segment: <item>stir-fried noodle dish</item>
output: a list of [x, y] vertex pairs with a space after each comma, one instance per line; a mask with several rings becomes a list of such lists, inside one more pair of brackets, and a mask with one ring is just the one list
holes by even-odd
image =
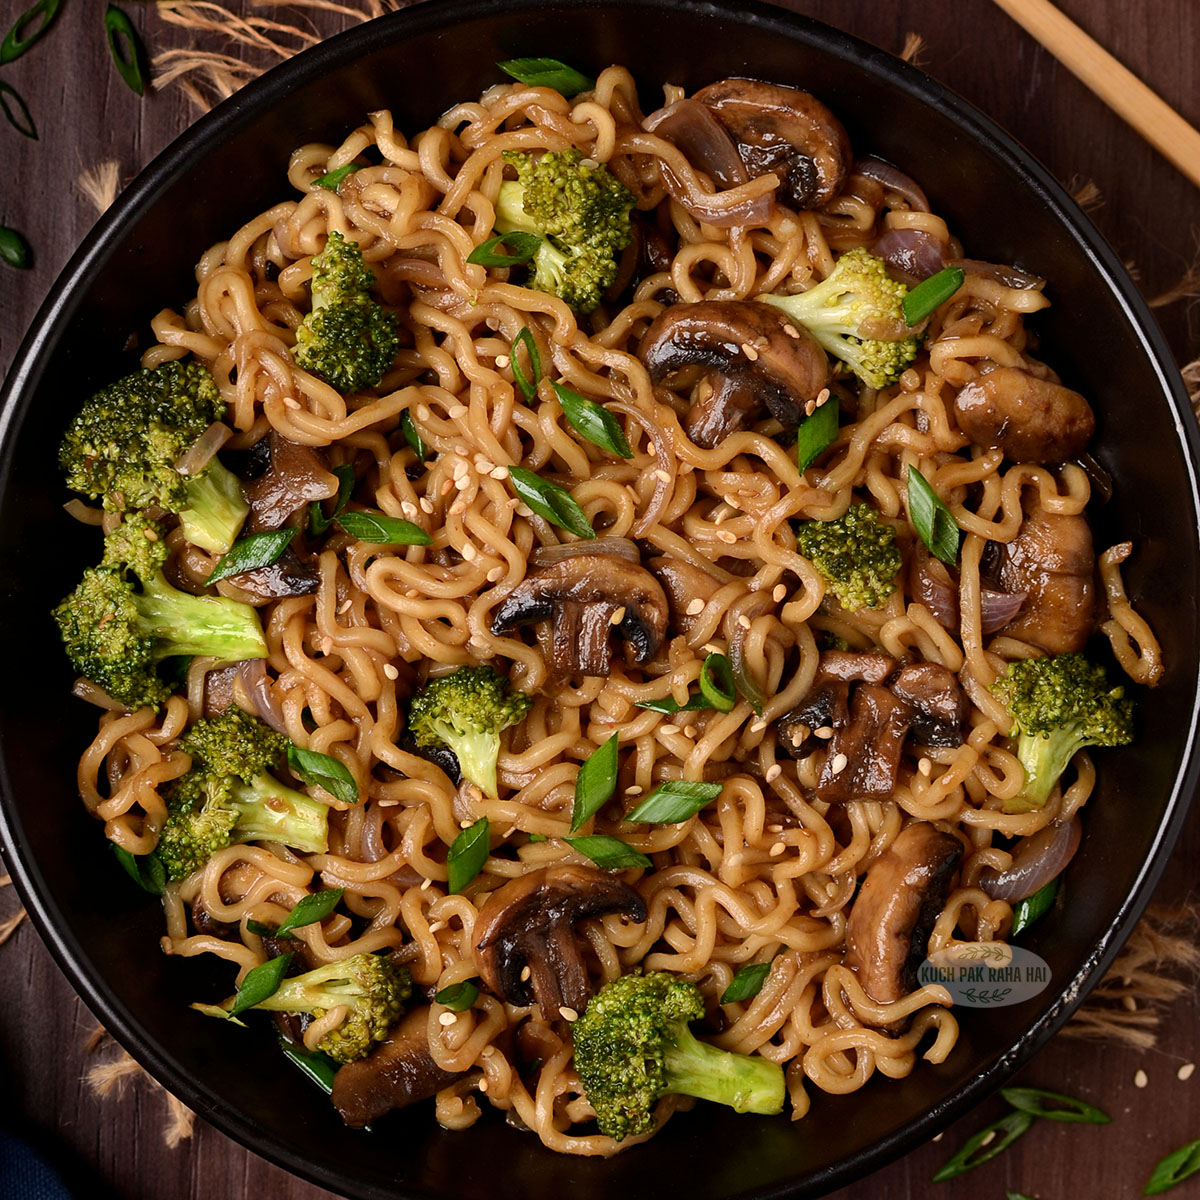
[[242, 1038], [274, 1037], [354, 1127], [424, 1102], [447, 1129], [470, 1127], [489, 1103], [555, 1151], [606, 1156], [640, 1141], [697, 1100], [800, 1119], [820, 1092], [845, 1093], [949, 1055], [959, 1031], [948, 991], [916, 979], [926, 955], [962, 943], [1006, 941], [1053, 911], [1097, 771], [1086, 748], [1130, 743], [1136, 717], [1119, 675], [1152, 686], [1163, 671], [1156, 639], [1127, 600], [1119, 569], [1133, 546], [1094, 547], [1087, 512], [1113, 489], [1090, 452], [1092, 407], [1041, 360], [1032, 316], [1052, 302], [1054, 281], [971, 257], [970, 230], [948, 229], [909, 170], [851, 144], [834, 111], [798, 89], [746, 79], [716, 80], [690, 96], [672, 84], [647, 116], [628, 71], [613, 65], [593, 81], [547, 59], [504, 64], [511, 76], [414, 135], [375, 111], [340, 144], [297, 148], [275, 204], [199, 257], [195, 298], [157, 314], [139, 367], [81, 404], [60, 448], [74, 517], [96, 526], [96, 563], [55, 613], [82, 697], [103, 711], [77, 772], [80, 792], [126, 870], [165, 906], [164, 954], [225, 959], [228, 978], [180, 1020], [223, 1019], [232, 1059]]

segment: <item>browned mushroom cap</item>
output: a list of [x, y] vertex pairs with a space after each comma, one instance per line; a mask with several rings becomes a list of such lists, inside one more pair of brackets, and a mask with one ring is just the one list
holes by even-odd
[[662, 584], [670, 603], [671, 617], [675, 627], [687, 633], [696, 621], [696, 615], [688, 612], [688, 608], [697, 598], [706, 604], [720, 588], [720, 582], [702, 568], [690, 562], [668, 556], [658, 556], [647, 561], [647, 565]]
[[1075, 458], [1082, 452], [1095, 431], [1095, 418], [1088, 401], [1080, 394], [1048, 379], [1040, 379], [1017, 367], [998, 367], [964, 386], [955, 397], [954, 410], [960, 430], [975, 444], [1001, 449], [1007, 458], [1015, 462], [1059, 463]]
[[806, 404], [815, 400], [829, 379], [828, 357], [812, 336], [771, 306], [750, 301], [705, 301], [671, 306], [659, 314], [643, 336], [638, 352], [654, 383], [660, 383], [684, 367], [699, 365], [717, 371], [710, 394], [693, 405], [686, 424], [689, 437], [698, 445], [711, 449], [726, 437], [768, 413], [788, 429], [798, 425]]
[[390, 1111], [429, 1098], [461, 1076], [438, 1067], [431, 1054], [427, 1036], [428, 1008], [423, 1007], [411, 1010], [368, 1057], [341, 1067], [334, 1077], [331, 1099], [347, 1125], [360, 1128]]
[[646, 907], [638, 893], [617, 878], [586, 867], [569, 865], [544, 868], [515, 878], [490, 894], [477, 918], [475, 958], [482, 979], [491, 991], [513, 1004], [527, 1005], [536, 1000], [545, 1019], [555, 1019], [563, 1007], [582, 1012], [590, 995], [590, 986], [573, 927], [579, 921], [608, 913], [623, 913], [636, 923], [646, 920]]
[[696, 93], [694, 98], [710, 108], [735, 141], [740, 157], [753, 177], [775, 171], [781, 178], [781, 197], [796, 209], [820, 209], [838, 194], [852, 162], [852, 149], [844, 127], [827, 107], [810, 94], [793, 88], [747, 79], [729, 79], [709, 85]]
[[246, 535], [280, 528], [290, 515], [311, 501], [325, 499], [336, 495], [339, 480], [326, 468], [323, 456], [314, 448], [293, 442], [272, 431], [267, 441], [267, 461], [264, 469], [260, 469], [261, 453], [252, 454], [253, 470], [259, 471], [242, 486], [251, 510], [242, 532]]
[[618, 556], [583, 552], [569, 556], [535, 571], [511, 592], [492, 614], [491, 632], [505, 635], [520, 626], [541, 621], [552, 621], [547, 660], [552, 673], [608, 676], [611, 664], [611, 635], [615, 632], [624, 638], [636, 662], [646, 662], [655, 656], [665, 634], [668, 608], [663, 588], [646, 568]]
[[895, 696], [888, 688], [871, 684], [859, 684], [851, 693], [848, 722], [833, 726], [834, 731], [816, 788], [818, 798], [834, 804], [863, 799], [887, 799], [895, 791], [903, 746], [913, 715], [911, 707]]
[[857, 973], [866, 993], [877, 1003], [893, 1003], [915, 988], [917, 967], [925, 956], [931, 929], [944, 903], [962, 855], [962, 846], [958, 839], [926, 822], [916, 822], [903, 829], [891, 846], [869, 867], [847, 922], [845, 963]]
[[1005, 591], [1026, 593], [1027, 597], [1021, 613], [1000, 632], [1034, 644], [1053, 654], [1082, 650], [1091, 631], [1095, 604], [1095, 559], [1091, 531], [1084, 517], [1049, 513], [1036, 503], [1023, 522], [1015, 539], [1004, 547], [999, 576]]
[[227, 577], [235, 586], [262, 598], [269, 599], [314, 594], [318, 589], [320, 577], [315, 567], [302, 561], [289, 546], [275, 563]]
[[956, 747], [963, 743], [963, 728], [969, 709], [967, 697], [957, 679], [949, 669], [937, 663], [928, 662], [903, 667], [888, 684], [893, 694], [910, 705], [914, 711], [910, 735], [918, 744], [934, 747]]

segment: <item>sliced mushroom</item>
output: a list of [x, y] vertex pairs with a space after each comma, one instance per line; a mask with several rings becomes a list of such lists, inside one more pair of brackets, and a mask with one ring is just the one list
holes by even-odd
[[482, 978], [489, 989], [512, 1004], [524, 1006], [536, 1001], [545, 1019], [556, 1019], [564, 1007], [582, 1013], [592, 992], [573, 927], [579, 921], [609, 913], [623, 913], [636, 923], [646, 921], [646, 906], [637, 892], [615, 877], [583, 866], [569, 865], [544, 868], [512, 879], [490, 895], [481, 909], [475, 927], [476, 938], [475, 959]]
[[1095, 417], [1087, 400], [1080, 394], [1048, 379], [1039, 379], [1017, 367], [997, 367], [964, 386], [954, 399], [954, 411], [960, 429], [974, 444], [1002, 449], [1005, 457], [1015, 462], [1060, 463], [1074, 458], [1081, 453], [1095, 432]]
[[915, 988], [917, 968], [926, 955], [929, 935], [948, 894], [963, 853], [960, 840], [926, 822], [914, 822], [903, 829], [889, 848], [870, 865], [851, 910], [847, 925], [845, 963], [857, 973], [866, 993], [879, 1004], [894, 1003]]
[[341, 1067], [334, 1077], [331, 1099], [346, 1124], [353, 1127], [365, 1126], [390, 1111], [431, 1097], [465, 1073], [446, 1072], [436, 1064], [431, 1053], [427, 1036], [428, 1008], [422, 1007], [411, 1010], [368, 1057]]
[[948, 668], [936, 663], [928, 662], [903, 667], [888, 684], [894, 696], [909, 704], [914, 712], [909, 736], [919, 744], [932, 747], [955, 747], [962, 744], [964, 727], [969, 710], [967, 697], [956, 677]]
[[720, 582], [702, 568], [690, 562], [668, 556], [659, 556], [649, 560], [647, 565], [662, 584], [669, 601], [673, 626], [687, 633], [698, 616], [688, 611], [696, 599], [706, 604], [721, 586]]
[[694, 99], [709, 107], [734, 140], [741, 159], [752, 177], [774, 172], [781, 177], [780, 197], [796, 209], [821, 209], [838, 194], [852, 162], [852, 150], [844, 126], [823, 103], [807, 92], [785, 86], [737, 77], [712, 84], [695, 93]]
[[323, 457], [316, 449], [290, 441], [273, 430], [267, 437], [268, 465], [261, 470], [261, 452], [250, 456], [246, 472], [257, 472], [244, 483], [244, 493], [252, 509], [242, 532], [246, 535], [280, 528], [290, 515], [308, 503], [334, 496], [338, 488], [338, 479], [327, 470]]
[[726, 437], [769, 414], [787, 428], [796, 428], [807, 404], [814, 401], [828, 382], [829, 368], [825, 352], [810, 335], [772, 306], [750, 301], [707, 301], [671, 306], [660, 313], [643, 336], [638, 352], [654, 383], [660, 384], [677, 371], [697, 364], [714, 370], [711, 392], [693, 405], [686, 424], [688, 435], [698, 445], [711, 449]]
[[882, 685], [899, 665], [896, 659], [880, 652], [860, 652], [837, 650], [826, 650], [820, 654], [818, 680], [836, 680], [850, 682], [858, 681], [878, 685]]
[[275, 562], [270, 565], [227, 577], [235, 586], [256, 596], [268, 599], [314, 594], [318, 589], [320, 577], [315, 567], [302, 561], [289, 547]]
[[620, 556], [581, 552], [534, 571], [506, 597], [493, 613], [491, 627], [493, 634], [507, 634], [518, 627], [537, 622], [550, 622], [546, 640], [548, 665], [554, 674], [608, 676], [611, 665], [611, 635], [617, 632], [625, 641], [635, 662], [646, 663], [656, 654], [665, 634], [668, 605], [661, 585], [647, 569]]
[[1049, 513], [1036, 502], [1025, 518], [1015, 539], [1004, 547], [998, 574], [1004, 589], [1010, 592], [1026, 592], [1027, 599], [1019, 615], [1000, 632], [1027, 641], [1053, 654], [1081, 650], [1091, 632], [1096, 599], [1094, 552], [1091, 531], [1084, 516]]
[[819, 798], [832, 803], [842, 803], [852, 800], [889, 798], [895, 790], [903, 745], [912, 719], [912, 709], [885, 687], [863, 683], [854, 688], [850, 700], [848, 722], [833, 726], [834, 731], [818, 782], [816, 791]]

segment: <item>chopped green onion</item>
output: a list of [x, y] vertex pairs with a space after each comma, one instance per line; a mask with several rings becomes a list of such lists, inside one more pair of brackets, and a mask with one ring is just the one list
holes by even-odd
[[166, 872], [157, 854], [153, 852], [145, 855], [135, 855], [113, 842], [108, 843], [121, 866], [140, 888], [152, 894], [159, 895], [163, 893], [166, 882]]
[[1061, 1122], [1075, 1122], [1097, 1124], [1110, 1124], [1111, 1118], [1101, 1110], [1082, 1100], [1048, 1090], [1033, 1088], [1010, 1087], [1001, 1089], [1001, 1095], [1014, 1108], [1027, 1112], [1033, 1116]]
[[105, 14], [104, 23], [111, 55], [122, 79], [139, 96], [143, 95], [145, 88], [145, 53], [141, 40], [128, 16], [114, 5], [110, 4]]
[[249, 535], [236, 541], [227, 553], [219, 560], [206, 581], [211, 584], [238, 574], [263, 568], [277, 562], [287, 548], [297, 532], [295, 528], [270, 531]]
[[533, 512], [555, 525], [565, 529], [581, 538], [594, 538], [596, 534], [584, 511], [567, 491], [556, 484], [542, 479], [530, 470], [516, 466], [509, 466], [508, 476], [517, 495]]
[[470, 1008], [479, 996], [479, 988], [476, 983], [471, 980], [467, 980], [450, 985], [436, 993], [435, 998], [436, 1002], [455, 1012], [461, 1012]]
[[662, 699], [656, 699], [638, 702], [637, 707], [656, 712], [669, 715], [684, 711], [702, 711], [710, 707], [709, 702], [701, 695], [694, 695], [684, 704], [680, 704], [669, 696]]
[[5, 226], [0, 226], [0, 259], [9, 266], [16, 268], [25, 268], [30, 265], [31, 257], [30, 247], [24, 237], [17, 231]]
[[953, 515], [918, 469], [910, 465], [908, 469], [908, 505], [911, 522], [927, 547], [942, 562], [952, 566], [956, 563], [960, 537], [959, 527]]
[[754, 997], [759, 993], [771, 969], [771, 962], [749, 964], [739, 969], [719, 999], [721, 1004], [743, 1001]]
[[[39, 0], [20, 16], [0, 44], [0, 65], [10, 63], [26, 52], [47, 30], [60, 8], [61, 0]], [[24, 29], [40, 16], [42, 22], [26, 36], [22, 36]]]
[[919, 324], [959, 290], [965, 278], [964, 269], [957, 267], [947, 267], [924, 280], [905, 295], [902, 304], [906, 324], [910, 327]]
[[461, 892], [480, 872], [489, 854], [489, 822], [487, 817], [482, 817], [456, 837], [447, 855], [448, 889], [451, 894]]
[[[530, 328], [524, 326], [512, 341], [510, 351], [510, 367], [517, 385], [528, 403], [536, 399], [538, 386], [541, 378], [541, 358]], [[518, 361], [517, 351], [520, 346], [524, 347], [529, 361], [531, 377], [526, 376]]]
[[632, 458], [632, 453], [619, 422], [607, 408], [595, 401], [583, 396], [561, 383], [555, 381], [552, 386], [565, 416], [570, 424], [582, 437], [621, 458]]
[[528, 842], [531, 844], [543, 843], [549, 840], [545, 835], [534, 833], [530, 833], [528, 836]]
[[1014, 1111], [973, 1135], [932, 1177], [934, 1182], [941, 1182], [954, 1178], [987, 1162], [999, 1155], [1030, 1128], [1035, 1118], [1026, 1112]]
[[410, 409], [405, 409], [402, 413], [400, 419], [400, 429], [406, 441], [416, 454], [419, 461], [424, 462], [428, 456], [427, 447], [415, 424]]
[[283, 1054], [309, 1078], [319, 1086], [328, 1094], [332, 1091], [334, 1076], [341, 1065], [322, 1051], [309, 1051], [301, 1045], [280, 1039], [280, 1046]]
[[1143, 1195], [1155, 1195], [1160, 1194], [1176, 1186], [1200, 1170], [1200, 1138], [1165, 1156], [1155, 1166], [1143, 1189]]
[[312, 186], [319, 187], [336, 193], [344, 180], [350, 175], [361, 169], [361, 164], [349, 163], [330, 171], [315, 180]]
[[1009, 937], [1017, 936], [1051, 909], [1057, 896], [1059, 881], [1057, 876], [1032, 895], [1018, 902], [1013, 909], [1013, 921]]
[[[466, 259], [467, 263], [489, 267], [510, 267], [527, 263], [534, 255], [544, 240], [534, 233], [512, 232], [494, 236], [477, 246]], [[508, 246], [511, 254], [495, 250], [498, 245]]]
[[340, 517], [346, 506], [355, 482], [354, 468], [349, 464], [344, 464], [333, 468], [332, 473], [338, 480], [338, 485], [333, 514], [327, 517], [324, 512], [321, 501], [311, 501], [309, 508], [309, 524], [311, 532], [317, 536], [323, 536], [334, 522]]
[[703, 663], [699, 677], [699, 686], [701, 694], [711, 707], [720, 712], [730, 712], [736, 704], [737, 693], [732, 671], [728, 658], [722, 653], [710, 653]]
[[563, 840], [574, 849], [582, 853], [603, 869], [649, 868], [653, 865], [648, 857], [629, 846], [618, 838], [608, 835], [586, 835], [575, 837], [565, 837]]
[[10, 84], [0, 81], [0, 109], [10, 124], [22, 135], [31, 139], [37, 140], [38, 136], [34, 122], [27, 105], [23, 98]]
[[721, 794], [723, 784], [716, 782], [668, 780], [655, 788], [625, 819], [629, 821], [656, 824], [673, 824], [688, 820]]
[[344, 893], [344, 888], [333, 888], [305, 896], [295, 905], [287, 917], [274, 932], [274, 936], [281, 937], [291, 936], [291, 930], [321, 922], [335, 910]]
[[577, 775], [570, 832], [574, 833], [610, 799], [616, 787], [618, 758], [618, 734], [614, 733], [604, 744], [592, 752], [581, 766]]
[[839, 407], [835, 398], [831, 396], [800, 424], [797, 433], [797, 459], [800, 472], [805, 472], [836, 439], [839, 427]]
[[244, 978], [239, 988], [232, 1008], [228, 1010], [227, 1016], [232, 1018], [266, 1000], [276, 992], [281, 984], [293, 956], [292, 952], [288, 952], [273, 958], [251, 970]]
[[289, 742], [287, 760], [290, 770], [306, 784], [320, 786], [344, 804], [357, 804], [360, 798], [358, 785], [349, 769], [337, 759], [329, 755], [306, 749]]
[[519, 82], [532, 86], [542, 86], [554, 89], [567, 98], [594, 88], [595, 81], [557, 59], [530, 57], [502, 61], [495, 64], [503, 71]]
[[349, 511], [337, 516], [336, 521], [347, 534], [363, 542], [385, 545], [430, 545], [433, 539], [423, 528], [409, 521], [375, 512]]

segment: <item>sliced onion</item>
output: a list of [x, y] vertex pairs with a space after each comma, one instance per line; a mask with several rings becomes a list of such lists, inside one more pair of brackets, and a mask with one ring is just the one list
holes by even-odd
[[1014, 849], [1012, 863], [1005, 871], [999, 872], [992, 868], [986, 868], [980, 873], [979, 884], [992, 898], [1012, 903], [1028, 898], [1060, 874], [1070, 862], [1077, 850], [1081, 839], [1081, 824], [1076, 818], [1063, 825], [1048, 827], [1029, 837], [1021, 839]]
[[719, 185], [726, 188], [747, 182], [750, 176], [738, 152], [734, 140], [708, 107], [695, 99], [685, 99], [660, 109], [644, 118], [643, 128], [668, 140], [682, 152], [692, 165], [704, 171]]
[[996, 281], [1006, 287], [1025, 290], [1039, 289], [1045, 285], [1046, 280], [1006, 264], [997, 264], [968, 259], [955, 259], [949, 261], [944, 265], [961, 268], [968, 273]]
[[1015, 619], [1028, 596], [1025, 591], [1008, 593], [981, 587], [980, 597], [981, 603], [981, 625], [983, 633], [988, 634], [1001, 629]]
[[[938, 623], [951, 632], [956, 632], [960, 624], [959, 586], [956, 574], [922, 548], [916, 557], [910, 583], [914, 597], [927, 607]], [[980, 589], [981, 624], [983, 633], [988, 634], [1001, 629], [1016, 617], [1028, 596], [1025, 592], [1009, 593], [985, 587]]]
[[237, 665], [238, 676], [247, 695], [252, 700], [261, 719], [277, 732], [286, 734], [287, 730], [282, 709], [274, 695], [264, 659], [241, 660]]
[[530, 554], [530, 562], [537, 567], [546, 567], [558, 562], [583, 554], [598, 554], [620, 558], [639, 565], [641, 558], [636, 545], [630, 539], [615, 537], [602, 537], [557, 545], [539, 547]]
[[93, 508], [84, 503], [82, 499], [76, 497], [63, 505], [64, 510], [72, 517], [84, 524], [96, 526], [100, 525], [104, 518], [104, 510], [100, 508]]
[[915, 229], [896, 228], [887, 230], [870, 246], [871, 252], [884, 259], [888, 266], [911, 281], [918, 282], [935, 274], [945, 266], [946, 244], [928, 232]]
[[213, 422], [197, 440], [180, 458], [174, 465], [179, 474], [190, 476], [198, 474], [206, 468], [219, 450], [232, 436], [232, 429], [223, 422]]
[[738, 692], [760, 713], [768, 698], [749, 672], [745, 654], [744, 632], [739, 625], [737, 632], [729, 644], [729, 662]]
[[923, 190], [912, 178], [892, 165], [877, 158], [867, 157], [857, 161], [852, 168], [852, 174], [860, 174], [877, 181], [886, 189], [903, 197], [911, 211], [929, 212], [930, 208], [928, 200]]

